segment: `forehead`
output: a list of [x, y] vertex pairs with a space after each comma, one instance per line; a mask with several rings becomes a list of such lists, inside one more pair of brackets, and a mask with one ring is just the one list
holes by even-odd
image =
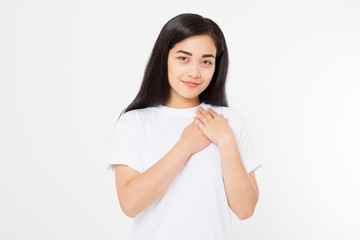
[[215, 44], [213, 40], [210, 36], [206, 35], [197, 35], [185, 39], [181, 41], [174, 45], [174, 47], [169, 51], [173, 53], [174, 53], [179, 50], [183, 50], [188, 51], [195, 54], [197, 53], [202, 54], [207, 53], [211, 53], [215, 54], [216, 52], [216, 48]]

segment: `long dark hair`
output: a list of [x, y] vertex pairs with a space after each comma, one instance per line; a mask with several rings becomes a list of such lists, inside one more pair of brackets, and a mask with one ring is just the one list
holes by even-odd
[[154, 106], [165, 103], [169, 99], [170, 87], [168, 80], [168, 75], [167, 62], [169, 50], [177, 43], [187, 38], [197, 35], [208, 35], [213, 39], [216, 46], [216, 60], [215, 71], [209, 85], [199, 96], [199, 101], [216, 106], [228, 106], [225, 88], [228, 68], [228, 52], [225, 38], [221, 30], [217, 24], [209, 18], [205, 18], [197, 14], [188, 13], [184, 13], [176, 16], [169, 20], [163, 27], [156, 41], [146, 67], [142, 83], [139, 91], [137, 95], [130, 105], [120, 113], [119, 120], [121, 115], [131, 110], [144, 108]]

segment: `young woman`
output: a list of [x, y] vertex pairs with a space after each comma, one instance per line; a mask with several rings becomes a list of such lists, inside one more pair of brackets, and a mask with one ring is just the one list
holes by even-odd
[[110, 152], [109, 169], [115, 174], [117, 193], [121, 208], [126, 215], [134, 219], [132, 232], [134, 240], [200, 240], [222, 240], [233, 239], [229, 207], [240, 220], [249, 218], [253, 213], [258, 200], [259, 193], [254, 170], [261, 166], [260, 162], [253, 157], [251, 138], [243, 119], [237, 111], [228, 107], [225, 90], [225, 86], [228, 64], [228, 51], [223, 33], [215, 22], [196, 14], [188, 14], [179, 15], [169, 20], [161, 30], [150, 57], [139, 92], [133, 101], [120, 116], [116, 124], [115, 133]]

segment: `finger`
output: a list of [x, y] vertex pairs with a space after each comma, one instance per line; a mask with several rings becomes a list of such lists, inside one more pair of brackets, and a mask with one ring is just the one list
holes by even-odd
[[194, 121], [200, 129], [203, 129], [204, 125], [197, 117], [194, 117], [193, 119]]
[[213, 118], [211, 114], [209, 114], [209, 112], [205, 110], [205, 109], [200, 106], [196, 109], [198, 109], [198, 112], [199, 110], [201, 114], [205, 117], [210, 120], [211, 119]]
[[205, 124], [209, 121], [207, 120], [211, 120], [213, 118], [206, 110], [201, 107], [198, 107], [197, 112], [196, 110], [197, 117], [199, 117], [201, 121]]
[[218, 117], [220, 115], [218, 113], [210, 108], [207, 109], [207, 110], [212, 116], [214, 118]]
[[202, 121], [201, 118], [196, 116], [193, 118], [193, 119], [195, 123], [198, 123], [198, 126], [200, 124], [204, 125], [203, 119]]

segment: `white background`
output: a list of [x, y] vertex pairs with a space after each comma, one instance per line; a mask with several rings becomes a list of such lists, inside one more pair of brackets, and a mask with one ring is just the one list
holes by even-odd
[[274, 239], [278, 240], [323, 239], [359, 239], [359, 198], [360, 72], [360, 3], [356, 1], [322, 1], [318, 0], [296, 1], [173, 1], [112, 1], [108, 0], [20, 1], [0, 0], [0, 229], [0, 240], [25, 239], [130, 239], [132, 220], [121, 211], [117, 198], [113, 176], [105, 170], [115, 122], [121, 111], [130, 104], [138, 91], [151, 50], [163, 25], [174, 16], [187, 12], [196, 13], [214, 20], [223, 31], [227, 41], [230, 57], [230, 66], [227, 85], [229, 105], [240, 112], [246, 121], [253, 139], [255, 156], [265, 163], [256, 172], [260, 193], [258, 205], [252, 218], [241, 221], [232, 214], [236, 239]]

